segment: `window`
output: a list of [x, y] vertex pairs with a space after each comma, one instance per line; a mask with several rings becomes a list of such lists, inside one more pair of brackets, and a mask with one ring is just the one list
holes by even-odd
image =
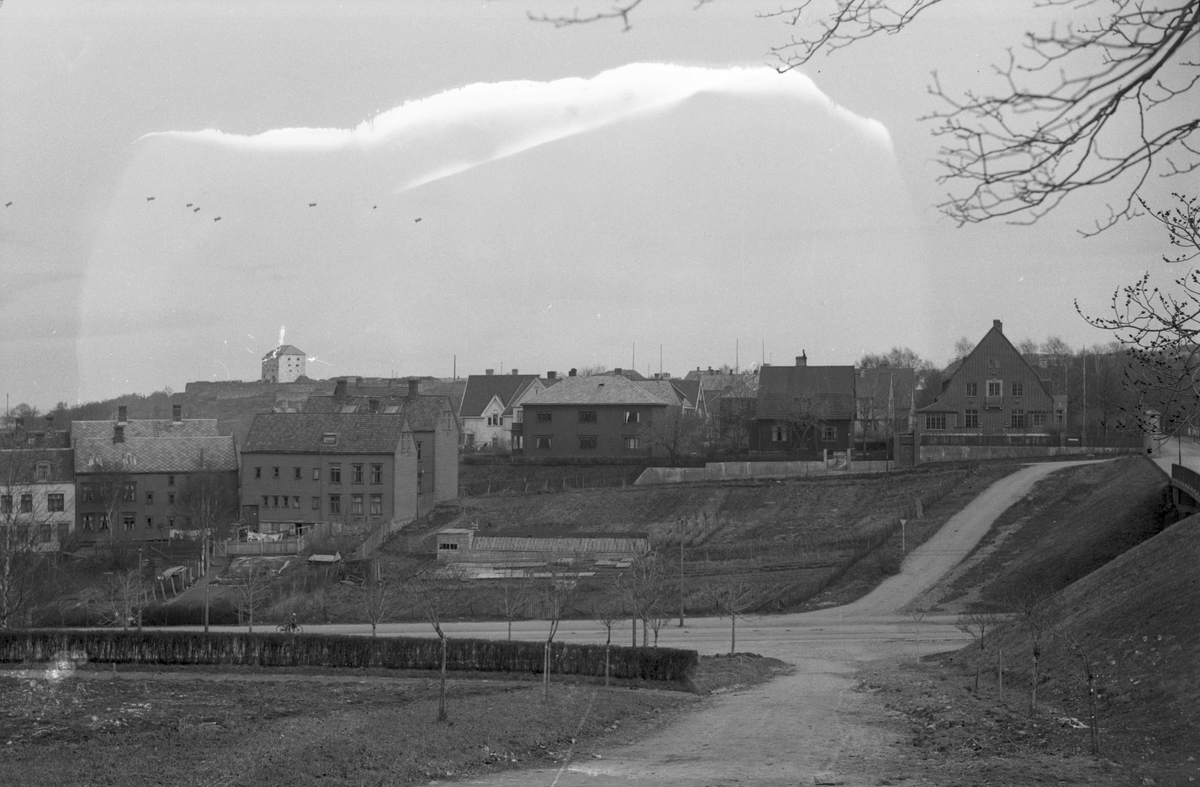
[[379, 411], [379, 407], [380, 401], [377, 399], [368, 399], [368, 408], [369, 412], [373, 413], [377, 413]]
[[351, 474], [351, 482], [355, 484], [363, 484], [363, 464], [353, 464]]
[[320, 501], [320, 496], [313, 496], [311, 500], [312, 505], [311, 506], [313, 510], [320, 510], [321, 506]]
[[128, 502], [134, 502], [136, 499], [136, 482], [127, 482], [123, 485], [122, 492], [122, 500]]
[[146, 505], [154, 505], [154, 495], [153, 491], [146, 491]]
[[316, 481], [320, 481], [320, 472], [319, 468], [312, 468], [312, 480]]
[[487, 425], [493, 427], [502, 426], [502, 414], [490, 414], [487, 419]]
[[[275, 494], [272, 498], [272, 507], [279, 508], [279, 496]], [[286, 496], [284, 497], [285, 501], [286, 501]]]
[[536, 423], [552, 423], [552, 411], [537, 411], [536, 416]]
[[302, 472], [301, 468], [297, 466], [298, 467], [294, 467], [294, 480], [302, 480]]
[[262, 499], [262, 505], [264, 508], [269, 507], [269, 496], [263, 494]]
[[85, 532], [93, 532], [95, 528], [95, 514], [84, 514], [82, 518], [82, 527]]
[[363, 498], [363, 494], [359, 493], [351, 495], [351, 514], [360, 516], [364, 513]]
[[334, 445], [337, 441], [337, 437], [336, 433], [324, 433], [322, 437], [322, 443], [328, 445]]
[[136, 522], [135, 514], [131, 513], [124, 513], [122, 521], [124, 530], [131, 531], [135, 528]]
[[552, 440], [551, 436], [535, 436], [535, 449], [552, 449]]
[[20, 513], [32, 513], [33, 507], [32, 493], [23, 493], [20, 497]]
[[822, 442], [837, 442], [837, 428], [834, 426], [822, 426]]
[[1055, 424], [1062, 424], [1064, 421], [1065, 414], [1063, 410], [1060, 409], [1055, 411]]
[[1032, 427], [1043, 428], [1046, 426], [1046, 418], [1047, 414], [1044, 412], [1035, 412], [1031, 414]]
[[578, 423], [597, 423], [597, 411], [578, 411]]
[[167, 486], [175, 486], [175, 475], [169, 474], [167, 477]]
[[0, 513], [8, 514], [12, 514], [13, 502], [12, 495], [7, 494], [0, 496]]
[[438, 543], [438, 549], [442, 551], [452, 551], [458, 549], [458, 544], [451, 542], [444, 543]]
[[276, 466], [273, 469], [273, 479], [280, 479], [280, 467]]
[[383, 476], [382, 464], [371, 464], [371, 484], [381, 484]]
[[292, 497], [292, 507], [298, 509], [300, 508], [300, 498], [297, 494]]
[[382, 516], [382, 494], [375, 493], [370, 495], [370, 514], [373, 516]]
[[50, 524], [46, 523], [39, 526], [38, 534], [37, 538], [40, 543], [49, 543], [52, 539], [52, 530]]
[[148, 529], [153, 529], [153, 517], [148, 515], [145, 519], [145, 527]]
[[329, 510], [330, 514], [341, 514], [341, 496], [338, 494], [331, 494], [329, 497], [329, 504], [330, 502]]
[[175, 523], [175, 519], [173, 518], [168, 518], [167, 521], [167, 527], [170, 528], [174, 528]]
[[95, 499], [95, 486], [91, 483], [85, 483], [81, 485], [82, 502], [93, 502]]
[[787, 431], [786, 426], [780, 424], [772, 425], [772, 442], [787, 442]]
[[1011, 395], [1014, 397], [1018, 397], [1023, 396], [1023, 383], [1017, 382], [1011, 382]]
[[978, 395], [978, 382], [969, 382], [965, 384], [965, 395], [969, 397], [974, 397]]
[[65, 509], [65, 503], [64, 494], [60, 493], [52, 493], [47, 495], [47, 507], [50, 512], [63, 512]]
[[964, 416], [964, 428], [979, 428], [979, 411], [976, 409], [966, 409]]
[[928, 413], [925, 417], [926, 422], [925, 426], [926, 430], [946, 430], [946, 415], [943, 413]]
[[627, 436], [623, 438], [623, 445], [626, 450], [639, 450], [639, 438], [634, 436]]
[[1002, 396], [1002, 382], [998, 380], [987, 381], [987, 397], [998, 397]]
[[514, 436], [514, 442], [512, 447], [517, 450], [523, 450], [524, 446], [523, 435], [519, 434]]
[[168, 492], [168, 505], [175, 505], [175, 492]]
[[262, 475], [262, 467], [254, 467], [254, 479], [261, 479]]
[[638, 411], [625, 411], [624, 416], [623, 423], [628, 424], [636, 424], [641, 422], [640, 415], [642, 414]]
[[1011, 412], [1011, 428], [1017, 429], [1026, 427], [1026, 420], [1025, 411], [1022, 409], [1013, 409]]
[[579, 450], [595, 450], [597, 447], [597, 436], [579, 436]]
[[47, 462], [38, 462], [35, 467], [35, 481], [40, 482], [48, 482], [50, 478], [50, 464]]
[[329, 479], [330, 483], [341, 483], [341, 468], [340, 464], [332, 464], [329, 468]]
[[422, 444], [419, 440], [415, 442], [416, 450], [416, 457], [418, 461], [422, 461]]

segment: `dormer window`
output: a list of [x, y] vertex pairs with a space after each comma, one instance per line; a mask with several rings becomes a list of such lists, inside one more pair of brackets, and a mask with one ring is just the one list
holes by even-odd
[[328, 445], [335, 445], [337, 442], [337, 433], [323, 433], [322, 440], [323, 444]]
[[35, 480], [38, 482], [48, 482], [50, 479], [50, 466], [49, 462], [38, 462], [35, 467]]

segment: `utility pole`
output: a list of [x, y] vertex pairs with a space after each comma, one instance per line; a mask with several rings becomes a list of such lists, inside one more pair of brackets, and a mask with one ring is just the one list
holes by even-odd
[[679, 618], [679, 627], [684, 627], [684, 596], [684, 521], [681, 517], [677, 522], [679, 529], [679, 565], [680, 569], [679, 590], [680, 605]]

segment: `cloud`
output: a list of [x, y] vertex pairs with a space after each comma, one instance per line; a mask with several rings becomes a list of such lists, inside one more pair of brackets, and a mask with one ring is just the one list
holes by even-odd
[[[606, 71], [590, 79], [568, 78], [548, 82], [518, 81], [474, 84], [415, 101], [380, 114], [352, 129], [302, 128], [275, 129], [251, 136], [226, 133], [218, 130], [154, 132], [141, 139], [167, 137], [251, 151], [285, 153], [356, 151], [367, 157], [382, 153], [402, 154], [405, 165], [391, 168], [395, 191], [402, 192], [546, 144], [644, 114], [660, 112], [703, 93], [770, 96], [816, 105], [867, 141], [891, 153], [892, 145], [888, 131], [880, 122], [860, 116], [834, 103], [807, 77], [797, 72], [779, 73], [765, 67], [723, 69], [642, 63]], [[441, 155], [421, 155], [433, 150]]]

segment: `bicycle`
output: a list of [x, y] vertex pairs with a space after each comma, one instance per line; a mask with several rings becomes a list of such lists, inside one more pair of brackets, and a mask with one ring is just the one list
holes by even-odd
[[291, 621], [279, 624], [276, 628], [278, 632], [296, 635], [304, 633], [301, 625], [293, 619]]

